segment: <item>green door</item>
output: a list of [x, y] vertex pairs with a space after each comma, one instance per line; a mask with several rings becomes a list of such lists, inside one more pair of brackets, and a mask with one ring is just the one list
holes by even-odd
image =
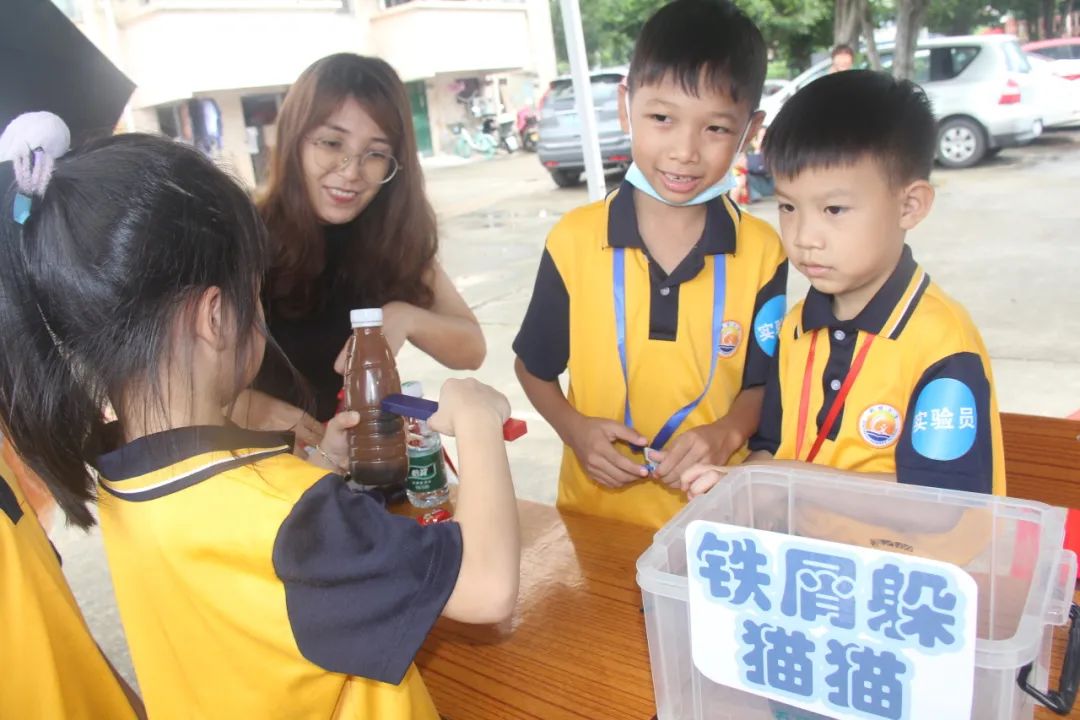
[[406, 84], [410, 102], [417, 145], [422, 155], [431, 157], [433, 150], [425, 82], [421, 80]]

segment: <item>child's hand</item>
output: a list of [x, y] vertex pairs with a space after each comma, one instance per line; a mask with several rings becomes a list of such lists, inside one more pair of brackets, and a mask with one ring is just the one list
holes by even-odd
[[449, 379], [443, 384], [440, 394], [438, 411], [428, 419], [428, 424], [432, 429], [444, 435], [451, 436], [455, 435], [455, 428], [460, 428], [461, 423], [488, 415], [497, 419], [500, 428], [510, 416], [510, 406], [506, 397], [493, 388], [473, 379]]
[[656, 453], [654, 457], [660, 461], [655, 471], [656, 477], [665, 484], [672, 487], [678, 487], [682, 474], [696, 464], [725, 465], [730, 458], [746, 441], [744, 434], [736, 429], [732, 423], [725, 418], [719, 421], [690, 430], [676, 437], [663, 452]]
[[349, 461], [347, 431], [357, 425], [360, 420], [360, 414], [354, 411], [345, 411], [334, 416], [327, 424], [322, 440], [317, 444], [312, 446], [314, 451], [310, 454], [309, 461], [316, 465], [340, 473], [348, 473]]
[[681, 489], [687, 493], [689, 500], [707, 492], [724, 478], [727, 473], [727, 469], [721, 466], [698, 464], [690, 468], [681, 475], [679, 483]]
[[646, 477], [649, 471], [643, 466], [627, 458], [615, 450], [613, 442], [620, 441], [641, 446], [646, 446], [649, 441], [634, 430], [616, 421], [604, 418], [580, 416], [572, 429], [568, 443], [589, 476], [600, 485], [611, 488], [617, 488]]

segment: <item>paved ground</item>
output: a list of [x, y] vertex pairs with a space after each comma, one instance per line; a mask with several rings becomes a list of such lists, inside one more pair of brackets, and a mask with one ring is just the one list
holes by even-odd
[[[930, 219], [909, 238], [917, 257], [941, 286], [967, 306], [984, 335], [993, 360], [1001, 409], [1063, 417], [1080, 408], [1080, 223], [1080, 132], [1050, 134], [1028, 148], [1006, 151], [993, 162], [969, 171], [936, 171], [937, 202]], [[510, 396], [516, 415], [530, 422], [529, 434], [509, 447], [518, 496], [553, 503], [561, 443], [529, 405], [514, 378], [510, 345], [526, 308], [545, 234], [562, 213], [587, 201], [585, 190], [557, 190], [533, 155], [521, 153], [485, 162], [428, 169], [428, 188], [441, 221], [443, 262], [484, 326], [489, 354], [478, 376]], [[60, 528], [53, 533], [65, 560], [65, 570], [98, 639], [128, 677], [132, 677], [97, 536]], [[403, 379], [420, 379], [432, 396], [448, 373], [413, 348], [406, 348], [398, 359]], [[776, 224], [776, 209], [772, 203], [759, 203], [750, 210]], [[807, 287], [801, 277], [792, 277], [789, 297], [799, 297]]]

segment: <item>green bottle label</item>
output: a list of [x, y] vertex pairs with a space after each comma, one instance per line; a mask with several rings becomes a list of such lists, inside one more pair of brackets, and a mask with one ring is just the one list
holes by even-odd
[[409, 471], [407, 481], [407, 489], [414, 493], [427, 493], [439, 490], [446, 485], [446, 476], [443, 462], [441, 446], [419, 452], [410, 449], [409, 458]]

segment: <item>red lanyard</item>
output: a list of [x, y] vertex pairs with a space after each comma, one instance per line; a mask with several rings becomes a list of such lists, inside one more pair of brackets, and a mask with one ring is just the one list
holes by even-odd
[[[829, 435], [837, 419], [849, 392], [863, 366], [866, 357], [876, 335], [867, 333], [864, 344], [855, 358], [827, 414], [823, 424], [804, 462], [812, 463], [817, 455], [824, 441]], [[814, 377], [813, 369], [818, 331], [813, 332], [805, 370], [800, 401], [796, 445], [796, 460], [801, 458], [806, 427], [811, 387]]]

